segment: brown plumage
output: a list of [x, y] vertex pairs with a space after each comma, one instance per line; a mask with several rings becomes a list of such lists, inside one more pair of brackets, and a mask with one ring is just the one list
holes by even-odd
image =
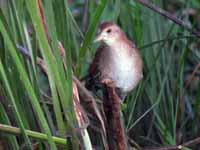
[[86, 84], [87, 88], [93, 89], [102, 85], [103, 84], [110, 84], [118, 89], [118, 95], [122, 98], [130, 91], [137, 86], [142, 77], [142, 60], [139, 52], [134, 43], [129, 40], [124, 33], [117, 25], [112, 22], [103, 22], [99, 27], [98, 36], [97, 34], [96, 41], [100, 41], [101, 43], [97, 50], [94, 58], [90, 66], [89, 71], [89, 79]]

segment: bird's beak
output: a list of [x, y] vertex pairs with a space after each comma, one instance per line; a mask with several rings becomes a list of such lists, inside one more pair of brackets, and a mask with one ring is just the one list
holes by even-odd
[[103, 40], [103, 36], [100, 34], [98, 34], [95, 39], [94, 42], [96, 42], [94, 43], [99, 42]]

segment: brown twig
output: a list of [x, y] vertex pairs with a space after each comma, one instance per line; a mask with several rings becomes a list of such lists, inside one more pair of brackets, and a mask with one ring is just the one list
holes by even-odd
[[200, 67], [200, 63], [198, 63], [190, 76], [186, 82], [185, 90], [186, 89], [187, 89], [195, 75], [199, 69]]
[[106, 116], [106, 126], [109, 145], [109, 149], [112, 150], [112, 149], [125, 150], [126, 148], [125, 132], [124, 129], [123, 124], [121, 120], [120, 110], [120, 99], [116, 93], [116, 91], [114, 87], [110, 87], [106, 85], [105, 88], [103, 104], [104, 102], [104, 109]]
[[75, 76], [72, 76], [73, 80], [76, 84], [77, 85], [80, 96], [83, 103], [86, 104], [87, 110], [88, 112], [92, 114], [92, 116], [96, 118], [99, 123], [100, 127], [102, 130], [102, 137], [104, 145], [105, 150], [108, 150], [107, 138], [105, 125], [104, 124], [104, 120], [105, 120], [102, 116], [100, 112], [97, 108], [97, 104], [96, 104], [95, 100], [91, 94], [82, 84]]
[[42, 5], [42, 4], [41, 0], [37, 0], [36, 3], [37, 1], [37, 5], [39, 12], [39, 13], [43, 26], [43, 27], [45, 31], [45, 33], [49, 43], [50, 43], [51, 40], [49, 35], [48, 28], [47, 26], [45, 17], [44, 12]]
[[183, 21], [179, 19], [174, 15], [173, 15], [157, 6], [150, 2], [146, 0], [135, 0], [138, 2], [146, 7], [147, 7], [156, 12], [172, 21], [185, 29], [198, 37], [200, 37], [200, 31], [194, 30]]

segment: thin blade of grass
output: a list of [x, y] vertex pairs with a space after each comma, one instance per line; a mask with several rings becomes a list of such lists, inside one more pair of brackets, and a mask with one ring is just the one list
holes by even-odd
[[[6, 141], [7, 140], [9, 143], [9, 148], [12, 149], [19, 149], [19, 145], [16, 137], [12, 135], [9, 135], [4, 137]], [[9, 119], [7, 115], [7, 113], [2, 104], [0, 102], [0, 122], [6, 124], [10, 125], [11, 124]]]
[[16, 118], [21, 130], [22, 130], [22, 134], [26, 142], [28, 147], [26, 148], [31, 149], [32, 149], [31, 142], [27, 135], [25, 131], [25, 128], [22, 120], [17, 106], [15, 102], [15, 99], [12, 92], [8, 79], [6, 76], [6, 75], [1, 59], [0, 62], [0, 72], [3, 82], [4, 80], [5, 87], [7, 91], [10, 98], [11, 103], [14, 109], [14, 112], [16, 116]]

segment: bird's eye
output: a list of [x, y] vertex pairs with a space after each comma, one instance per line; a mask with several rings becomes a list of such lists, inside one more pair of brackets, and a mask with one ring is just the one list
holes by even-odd
[[110, 33], [111, 31], [111, 29], [109, 29], [105, 32]]

